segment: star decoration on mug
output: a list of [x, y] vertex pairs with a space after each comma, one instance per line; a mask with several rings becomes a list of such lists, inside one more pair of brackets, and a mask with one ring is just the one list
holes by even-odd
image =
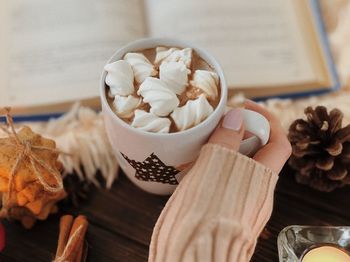
[[136, 170], [135, 177], [142, 181], [149, 181], [162, 183], [166, 184], [177, 185], [178, 182], [175, 176], [180, 172], [175, 167], [166, 165], [153, 153], [142, 162], [138, 162], [134, 160], [128, 158], [125, 154], [121, 153], [121, 154], [132, 167]]

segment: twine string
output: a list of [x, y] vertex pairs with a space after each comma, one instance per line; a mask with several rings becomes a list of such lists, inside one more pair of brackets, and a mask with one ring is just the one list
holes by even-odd
[[[62, 180], [60, 176], [60, 173], [52, 169], [52, 168], [45, 164], [45, 162], [40, 159], [39, 159], [33, 154], [28, 156], [30, 160], [32, 167], [36, 175], [40, 182], [43, 186], [45, 190], [51, 192], [55, 193], [59, 191], [63, 188], [63, 184]], [[53, 187], [48, 184], [43, 178], [43, 177], [40, 173], [36, 167], [36, 164], [41, 166], [49, 172], [54, 177], [56, 181], [58, 186], [57, 187]]]
[[[24, 157], [24, 152], [21, 152], [18, 156], [14, 165], [11, 170], [9, 177], [8, 190], [8, 199], [11, 199], [11, 197], [13, 186], [14, 177], [18, 169], [20, 164]], [[8, 203], [8, 201], [4, 202], [7, 203]]]
[[13, 135], [14, 138], [17, 144], [18, 145], [22, 144], [23, 145], [20, 140], [14, 127], [14, 122], [12, 116], [10, 114], [10, 108], [6, 107], [5, 110], [6, 117], [7, 123], [7, 125], [10, 129], [10, 131], [8, 131], [9, 136]]

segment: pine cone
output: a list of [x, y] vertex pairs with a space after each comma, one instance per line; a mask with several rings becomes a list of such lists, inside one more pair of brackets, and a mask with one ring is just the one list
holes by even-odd
[[63, 201], [67, 202], [75, 207], [79, 207], [79, 206], [83, 201], [87, 199], [89, 194], [92, 187], [92, 184], [86, 179], [82, 179], [77, 176], [78, 175], [72, 174], [68, 174], [63, 178], [64, 187], [67, 193], [67, 197]]
[[339, 110], [334, 108], [328, 115], [327, 109], [323, 106], [318, 106], [314, 109], [308, 106], [304, 111], [308, 120], [299, 119], [295, 120], [290, 127], [288, 137], [292, 145], [292, 155], [289, 161], [289, 165], [296, 170], [296, 179], [299, 183], [311, 185], [311, 187], [321, 191], [329, 192], [339, 187], [350, 184], [350, 125], [342, 128], [343, 113]]

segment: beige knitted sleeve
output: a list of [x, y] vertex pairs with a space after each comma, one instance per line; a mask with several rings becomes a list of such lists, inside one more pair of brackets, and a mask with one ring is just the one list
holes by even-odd
[[273, 203], [273, 195], [278, 176], [269, 169], [253, 160], [234, 151], [215, 145], [208, 144], [204, 146], [195, 165], [182, 181], [167, 203], [160, 216], [154, 229], [150, 247], [149, 262], [171, 262], [176, 261], [195, 262], [219, 262], [224, 261], [245, 262], [250, 260], [256, 244], [257, 238], [271, 215]]

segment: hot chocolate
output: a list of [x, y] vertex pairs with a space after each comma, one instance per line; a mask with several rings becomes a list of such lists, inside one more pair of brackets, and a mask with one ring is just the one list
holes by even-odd
[[126, 54], [123, 59], [104, 66], [107, 73], [106, 79], [107, 99], [110, 106], [118, 117], [133, 127], [144, 131], [160, 133], [171, 133], [185, 130], [197, 125], [206, 119], [216, 108], [220, 99], [220, 80], [213, 68], [190, 48], [162, 47], [153, 48]]

